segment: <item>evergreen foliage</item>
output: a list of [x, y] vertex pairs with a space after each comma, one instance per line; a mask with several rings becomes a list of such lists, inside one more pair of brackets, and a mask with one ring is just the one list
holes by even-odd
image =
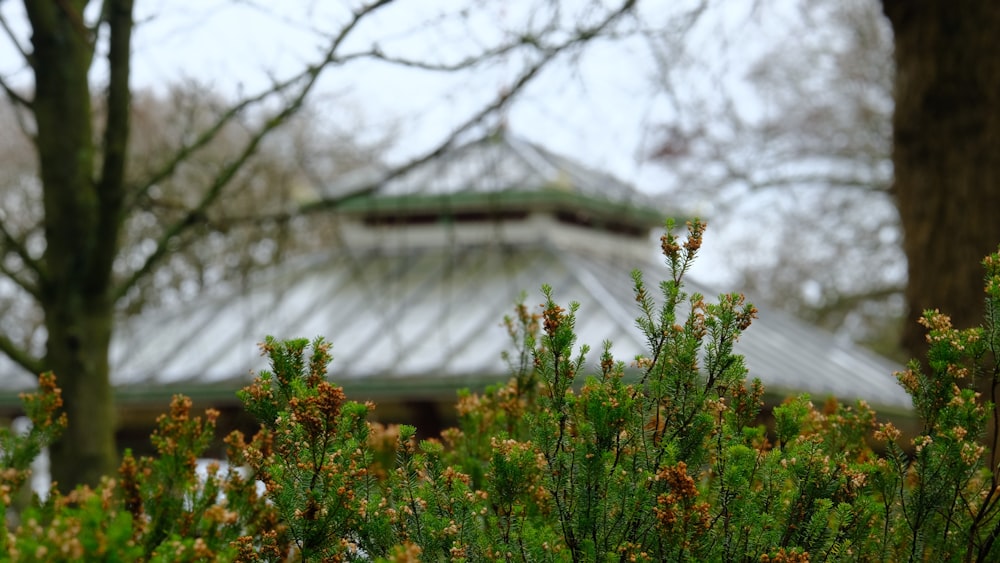
[[[684, 292], [683, 279], [700, 247], [704, 224], [693, 220], [683, 241], [668, 227], [661, 244], [670, 276], [654, 292], [637, 271], [632, 276], [639, 326], [648, 341], [648, 353], [625, 362], [614, 357], [611, 342], [603, 343], [595, 372], [588, 371], [589, 348], [575, 337], [578, 304], [559, 305], [546, 285], [538, 312], [522, 304], [504, 321], [512, 340], [510, 380], [479, 393], [459, 393], [459, 425], [436, 439], [417, 441], [413, 426], [385, 427], [367, 421], [375, 405], [352, 402], [327, 377], [331, 346], [323, 340], [265, 341], [262, 347], [272, 366], [239, 395], [262, 428], [250, 441], [237, 432], [228, 437], [228, 468], [211, 465], [203, 475], [196, 466], [214, 434], [215, 411], [192, 417], [190, 400], [177, 396], [151, 439], [158, 455], [140, 460], [127, 453], [117, 476], [64, 496], [55, 489], [19, 512], [0, 537], [9, 558], [51, 561], [419, 561], [988, 561], [1000, 559], [1000, 479], [996, 455], [996, 352], [1000, 342], [1000, 254], [985, 258], [987, 313], [983, 327], [959, 331], [936, 310], [924, 314], [930, 348], [925, 368], [915, 361], [897, 378], [912, 397], [922, 430], [909, 439], [890, 423], [880, 423], [864, 401], [849, 406], [830, 400], [820, 410], [803, 394], [774, 407], [772, 428], [758, 423], [764, 388], [752, 379], [732, 346], [757, 313], [739, 294], [724, 294], [714, 303]], [[25, 398], [32, 428], [26, 435], [1, 434], [0, 502], [11, 507], [11, 493], [25, 482], [30, 461], [61, 427], [59, 390], [44, 376], [39, 392]], [[993, 381], [990, 400], [975, 393], [979, 377]]]

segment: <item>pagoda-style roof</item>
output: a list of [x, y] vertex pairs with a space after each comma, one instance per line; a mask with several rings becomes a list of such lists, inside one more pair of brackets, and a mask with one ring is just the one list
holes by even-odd
[[516, 218], [528, 213], [546, 212], [561, 216], [564, 220], [645, 237], [651, 228], [662, 225], [666, 211], [656, 200], [609, 174], [591, 169], [577, 162], [501, 131], [455, 148], [442, 157], [431, 160], [400, 174], [377, 167], [362, 170], [323, 190], [322, 199], [333, 204], [340, 213], [363, 218], [370, 223], [386, 222], [395, 224], [458, 220], [473, 221], [489, 218]]
[[[119, 326], [112, 347], [113, 380], [122, 400], [162, 399], [175, 391], [233, 401], [234, 391], [250, 381], [252, 371], [267, 367], [256, 346], [267, 334], [280, 338], [323, 336], [333, 344], [332, 378], [354, 398], [450, 398], [457, 388], [504, 380], [509, 374], [500, 352], [512, 346], [501, 323], [522, 293], [530, 306], [541, 302], [540, 285], [550, 284], [559, 302], [579, 301], [578, 339], [598, 351], [603, 340], [612, 340], [616, 357], [627, 362], [645, 351], [645, 339], [633, 321], [637, 313], [630, 276], [633, 268], [644, 272], [651, 288], [667, 275], [651, 228], [662, 223], [667, 211], [627, 184], [509, 135], [496, 135], [466, 145], [395, 177], [372, 170], [324, 190], [334, 237], [327, 252], [258, 272], [238, 291], [218, 290], [185, 305], [147, 311]], [[903, 412], [911, 403], [892, 375], [898, 365], [775, 310], [761, 308], [760, 317], [738, 342], [736, 351], [744, 355], [752, 377], [759, 377], [770, 391], [780, 394], [809, 392], [815, 397], [862, 398], [877, 406]], [[686, 290], [712, 298], [719, 291], [691, 282]]]
[[[598, 351], [604, 339], [612, 340], [616, 357], [627, 362], [645, 351], [645, 340], [633, 322], [637, 312], [629, 273], [634, 267], [644, 271], [651, 288], [664, 278], [667, 268], [649, 252], [644, 258], [631, 251], [614, 253], [614, 245], [588, 249], [584, 227], [539, 219], [519, 226], [516, 233], [528, 241], [525, 231], [536, 230], [532, 243], [490, 241], [474, 233], [454, 235], [455, 245], [406, 244], [406, 237], [387, 237], [382, 248], [345, 249], [274, 273], [243, 293], [207, 298], [182, 309], [146, 315], [118, 335], [113, 357], [117, 383], [139, 394], [172, 387], [231, 390], [248, 383], [250, 370], [265, 367], [254, 344], [269, 334], [279, 338], [324, 336], [333, 343], [332, 378], [353, 397], [450, 397], [457, 388], [504, 380], [509, 374], [500, 352], [512, 346], [501, 323], [523, 291], [528, 305], [541, 304], [540, 285], [550, 283], [559, 302], [579, 301], [578, 340]], [[817, 398], [833, 395], [843, 399], [862, 398], [883, 408], [906, 410], [911, 402], [891, 375], [899, 366], [786, 315], [762, 308], [760, 316], [737, 344], [737, 352], [745, 355], [751, 376], [760, 378], [770, 392], [781, 394], [808, 392]], [[712, 296], [713, 290], [691, 282], [686, 290]]]

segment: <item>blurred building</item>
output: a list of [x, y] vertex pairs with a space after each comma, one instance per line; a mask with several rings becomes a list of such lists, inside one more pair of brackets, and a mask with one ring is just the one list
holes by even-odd
[[[125, 423], [144, 436], [155, 413], [163, 412], [172, 393], [181, 392], [239, 418], [235, 391], [249, 383], [253, 372], [267, 367], [256, 346], [267, 334], [280, 338], [323, 336], [333, 344], [332, 380], [344, 387], [349, 398], [378, 402], [377, 414], [390, 420], [409, 420], [426, 429], [448, 423], [457, 388], [479, 388], [510, 376], [500, 352], [512, 346], [501, 321], [523, 293], [532, 308], [542, 302], [540, 285], [550, 284], [559, 303], [579, 302], [578, 342], [590, 344], [594, 363], [604, 340], [612, 340], [616, 357], [627, 363], [645, 350], [645, 341], [634, 321], [637, 311], [629, 272], [639, 269], [653, 289], [668, 273], [658, 249], [659, 228], [671, 210], [626, 183], [510, 135], [495, 135], [458, 147], [441, 157], [397, 175], [372, 169], [329, 188], [320, 196], [336, 232], [326, 252], [258, 273], [239, 291], [214, 291], [183, 307], [148, 311], [119, 328], [112, 350], [113, 374]], [[806, 391], [819, 401], [830, 395], [846, 400], [862, 398], [882, 411], [905, 412], [911, 403], [892, 375], [900, 366], [779, 312], [761, 307], [759, 318], [736, 345], [753, 376], [761, 379], [773, 398]], [[689, 281], [686, 291], [712, 297], [720, 292]], [[10, 390], [24, 381], [12, 376], [2, 380]]]

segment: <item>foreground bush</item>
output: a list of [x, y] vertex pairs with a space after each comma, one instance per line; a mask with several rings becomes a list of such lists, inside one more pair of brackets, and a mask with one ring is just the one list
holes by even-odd
[[[683, 292], [683, 278], [699, 249], [704, 225], [695, 221], [683, 242], [668, 229], [661, 242], [670, 277], [654, 289], [634, 272], [633, 285], [648, 353], [624, 363], [603, 343], [596, 373], [586, 373], [587, 346], [575, 342], [576, 305], [559, 306], [546, 286], [538, 313], [521, 304], [506, 324], [516, 346], [508, 356], [513, 378], [480, 394], [462, 392], [458, 405], [460, 424], [436, 440], [416, 441], [413, 427], [386, 428], [366, 422], [374, 405], [351, 402], [326, 378], [331, 348], [322, 339], [263, 343], [272, 367], [239, 395], [262, 425], [255, 438], [230, 434], [228, 466], [199, 475], [195, 465], [213, 437], [215, 412], [192, 418], [189, 401], [178, 396], [152, 436], [157, 457], [136, 459], [127, 453], [119, 472], [95, 490], [82, 489], [64, 497], [55, 492], [25, 509], [1, 539], [10, 557], [30, 560], [277, 561], [373, 560], [546, 561], [1000, 561], [1000, 476], [996, 468], [996, 432], [986, 434], [990, 419], [997, 418], [995, 353], [1000, 334], [1000, 256], [986, 258], [987, 317], [984, 327], [959, 332], [937, 311], [924, 314], [930, 348], [926, 373], [916, 362], [897, 377], [913, 399], [923, 430], [909, 441], [861, 402], [850, 407], [831, 402], [818, 411], [804, 394], [775, 407], [771, 432], [756, 422], [764, 390], [758, 380], [747, 381], [743, 363], [732, 347], [757, 313], [739, 294], [721, 295], [714, 304]], [[12, 492], [25, 480], [27, 463], [60, 428], [58, 390], [44, 377], [41, 391], [26, 402], [34, 426], [27, 436], [2, 435], [5, 469], [0, 475], [0, 500], [10, 506]], [[976, 394], [976, 380], [986, 378], [990, 401]]]

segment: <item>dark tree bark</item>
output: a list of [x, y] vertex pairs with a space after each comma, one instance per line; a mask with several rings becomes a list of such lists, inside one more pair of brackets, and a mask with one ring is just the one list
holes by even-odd
[[908, 308], [902, 346], [914, 357], [923, 357], [926, 347], [923, 328], [916, 323], [923, 310], [935, 308], [950, 316], [957, 328], [977, 326], [982, 322], [984, 297], [981, 259], [1000, 244], [1000, 32], [1000, 3], [989, 1], [956, 2], [949, 0], [883, 0], [883, 7], [894, 31], [896, 67], [893, 160], [895, 175], [894, 189], [904, 234], [904, 250], [908, 260], [908, 283], [905, 295]]
[[52, 452], [52, 476], [64, 490], [81, 483], [95, 484], [102, 475], [113, 474], [116, 462], [113, 440], [115, 410], [109, 376], [108, 354], [115, 304], [110, 292], [113, 260], [117, 253], [123, 201], [124, 156], [128, 132], [129, 90], [128, 84], [132, 9], [132, 0], [106, 1], [104, 17], [109, 25], [109, 83], [106, 99], [108, 105], [100, 173], [96, 171], [97, 156], [88, 75], [92, 62], [96, 32], [83, 23], [84, 1], [46, 2], [24, 2], [32, 30], [30, 63], [35, 76], [35, 95], [32, 103], [37, 129], [35, 140], [44, 195], [46, 249], [39, 265], [39, 296], [48, 335], [45, 368], [53, 370], [67, 400], [66, 409], [71, 424]]

